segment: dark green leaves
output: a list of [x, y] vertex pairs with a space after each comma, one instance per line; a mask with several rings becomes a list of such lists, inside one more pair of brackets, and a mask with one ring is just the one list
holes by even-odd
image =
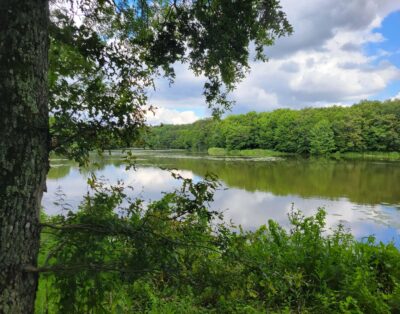
[[[43, 241], [40, 271], [45, 273], [42, 278], [39, 302], [44, 302], [43, 289], [46, 284], [51, 292], [45, 302], [60, 313], [79, 313], [93, 311], [97, 313], [117, 312], [117, 306], [122, 313], [184, 313], [188, 307], [194, 312], [239, 313], [290, 312], [332, 313], [345, 312], [368, 313], [388, 313], [398, 311], [400, 302], [400, 252], [393, 244], [376, 243], [373, 236], [358, 242], [342, 225], [331, 231], [325, 228], [326, 212], [320, 208], [314, 216], [304, 217], [300, 211], [292, 210], [289, 215], [290, 227], [286, 229], [273, 220], [253, 231], [244, 231], [217, 221], [217, 214], [208, 211], [207, 202], [212, 200], [215, 181], [194, 182], [184, 178], [181, 189], [145, 206], [144, 201], [127, 199], [121, 186], [108, 186], [92, 180], [93, 193], [87, 196], [78, 211], [67, 216], [50, 217], [43, 225]], [[38, 312], [46, 309], [38, 306]]]
[[227, 94], [244, 75], [248, 69], [249, 48], [251, 43], [255, 43], [258, 59], [263, 59], [262, 50], [264, 46], [272, 44], [275, 38], [289, 34], [291, 29], [277, 1], [246, 0], [236, 1], [221, 0], [205, 1], [139, 1], [81, 0], [77, 1], [53, 0], [51, 7], [52, 16], [50, 26], [51, 41], [50, 56], [50, 113], [54, 118], [51, 126], [52, 150], [84, 163], [90, 150], [101, 150], [117, 146], [130, 146], [138, 137], [138, 132], [143, 128], [148, 107], [146, 94], [161, 69], [171, 81], [175, 76], [172, 64], [185, 61], [197, 75], [204, 75], [207, 79], [204, 88], [205, 99], [217, 115], [230, 106]]

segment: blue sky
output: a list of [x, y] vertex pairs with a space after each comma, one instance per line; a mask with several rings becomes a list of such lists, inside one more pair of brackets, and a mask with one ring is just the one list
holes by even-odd
[[[269, 111], [279, 108], [289, 108], [318, 107], [336, 104], [349, 105], [364, 99], [389, 99], [400, 95], [400, 1], [388, 0], [309, 0], [305, 1], [291, 0], [281, 0], [282, 6], [294, 28], [294, 34], [290, 37], [279, 39], [274, 46], [266, 48], [266, 53], [270, 60], [266, 63], [253, 63], [251, 72], [237, 87], [230, 97], [237, 102], [231, 113], [245, 113], [251, 111]], [[150, 101], [160, 109], [154, 117], [150, 117], [149, 123], [189, 123], [201, 118], [207, 117], [210, 113], [205, 104], [202, 94], [203, 78], [194, 76], [185, 65], [176, 64], [177, 79], [171, 88], [167, 82], [160, 80], [156, 83], [157, 90], [150, 95]]]
[[377, 54], [381, 51], [389, 52], [389, 55], [383, 56], [382, 59], [387, 60], [400, 67], [400, 11], [395, 11], [384, 18], [381, 25], [373, 30], [373, 33], [381, 34], [383, 36], [383, 40], [380, 42], [367, 44], [365, 48], [367, 53], [371, 55]]
[[[377, 60], [389, 62], [400, 68], [400, 11], [395, 11], [387, 16], [383, 21], [381, 26], [376, 28], [373, 32], [383, 35], [384, 40], [377, 43], [370, 43], [366, 45], [365, 50], [368, 55], [378, 55], [382, 52], [382, 57]], [[387, 87], [372, 97], [373, 98], [382, 100], [394, 97], [400, 94], [400, 80], [394, 80], [389, 83]]]

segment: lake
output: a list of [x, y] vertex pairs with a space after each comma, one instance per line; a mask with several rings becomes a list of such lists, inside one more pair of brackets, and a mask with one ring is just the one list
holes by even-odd
[[169, 169], [176, 169], [182, 176], [198, 181], [208, 173], [216, 174], [223, 185], [215, 194], [215, 200], [210, 208], [224, 211], [225, 219], [230, 220], [248, 230], [252, 230], [272, 219], [287, 227], [288, 223], [287, 215], [293, 207], [300, 210], [306, 215], [313, 215], [319, 207], [324, 207], [327, 212], [327, 230], [342, 222], [359, 239], [374, 234], [378, 240], [386, 242], [394, 241], [398, 247], [400, 243], [400, 161], [347, 160], [288, 158], [220, 158], [180, 151], [149, 151], [133, 150], [138, 159], [136, 169], [125, 170], [124, 158], [119, 151], [114, 151], [107, 157], [101, 159], [95, 158], [98, 164], [90, 169], [79, 170], [77, 164], [61, 158], [51, 158], [51, 168], [47, 181], [48, 192], [44, 196], [43, 205], [47, 213], [56, 214], [62, 212], [54, 203], [62, 191], [66, 202], [76, 209], [88, 189], [86, 182], [89, 175], [89, 170], [94, 170], [98, 177], [109, 179], [111, 183], [121, 180], [134, 188], [130, 195], [140, 197], [146, 201], [160, 199], [163, 191], [167, 192], [179, 187], [181, 183], [172, 177]]

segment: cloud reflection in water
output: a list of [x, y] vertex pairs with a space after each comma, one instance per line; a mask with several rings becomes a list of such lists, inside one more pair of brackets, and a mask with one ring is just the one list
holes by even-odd
[[[271, 191], [265, 190], [261, 191], [247, 190], [245, 184], [243, 187], [231, 186], [220, 176], [224, 188], [215, 192], [215, 201], [211, 205], [212, 209], [223, 210], [227, 221], [231, 220], [237, 225], [241, 225], [244, 229], [252, 230], [272, 219], [288, 228], [288, 215], [294, 203], [294, 209], [300, 209], [306, 215], [313, 215], [319, 207], [324, 207], [328, 213], [326, 226], [328, 230], [341, 223], [350, 228], [352, 232], [358, 239], [372, 234], [376, 235], [377, 239], [387, 242], [393, 240], [400, 245], [400, 211], [396, 205], [384, 204], [362, 204], [351, 201], [345, 196], [332, 197], [332, 195], [318, 197], [314, 196], [306, 197], [302, 193], [296, 194], [285, 193], [276, 194], [273, 184], [274, 180], [270, 179]], [[173, 178], [170, 172], [151, 165], [151, 163], [139, 165], [136, 170], [125, 170], [125, 166], [121, 163], [106, 163], [96, 173], [98, 178], [107, 178], [111, 184], [121, 180], [128, 186], [132, 186], [134, 190], [127, 193], [132, 197], [139, 197], [147, 201], [159, 199], [163, 192], [169, 192], [180, 187], [181, 183]], [[82, 200], [84, 194], [88, 192], [87, 182], [88, 172], [80, 172], [76, 166], [70, 163], [58, 162], [52, 170], [47, 181], [48, 191], [44, 196], [43, 205], [47, 213], [52, 214], [60, 213], [60, 209], [52, 205], [56, 198], [56, 194], [58, 187], [66, 194], [65, 201], [76, 208]], [[203, 174], [196, 168], [190, 169], [182, 163], [183, 170], [178, 170], [179, 174], [186, 178], [190, 178], [196, 181], [200, 180]], [[172, 164], [175, 168], [179, 168], [179, 164]], [[241, 169], [246, 172], [246, 167]]]

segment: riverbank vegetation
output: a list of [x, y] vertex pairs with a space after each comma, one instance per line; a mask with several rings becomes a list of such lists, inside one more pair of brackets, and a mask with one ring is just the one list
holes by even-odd
[[[254, 149], [232, 150], [225, 149], [225, 148], [212, 147], [207, 150], [208, 155], [212, 156], [225, 157], [286, 157], [290, 156], [294, 157], [298, 155], [295, 153], [288, 153], [271, 150], [263, 149]], [[378, 160], [384, 160], [391, 161], [400, 160], [400, 152], [384, 152], [380, 151], [376, 152], [370, 151], [365, 152], [340, 152], [330, 153], [329, 157], [336, 159]]]
[[255, 149], [233, 150], [228, 150], [224, 148], [212, 147], [207, 150], [207, 151], [210, 156], [227, 156], [254, 157], [275, 157], [288, 156], [292, 154], [282, 152], [272, 151], [274, 150], [259, 149]]
[[337, 153], [400, 152], [400, 100], [382, 102], [376, 101], [364, 101], [350, 107], [335, 106], [324, 108], [308, 108], [299, 110], [281, 109], [270, 112], [257, 113], [253, 112], [241, 115], [232, 115], [222, 120], [205, 119], [186, 125], [164, 125], [151, 128], [145, 139], [146, 146], [152, 148], [173, 148], [195, 150], [207, 150], [212, 147], [221, 148], [232, 151], [260, 149], [286, 153], [299, 154], [323, 155]]
[[338, 157], [342, 157], [348, 159], [364, 159], [369, 160], [367, 159], [392, 160], [400, 160], [400, 152], [346, 152], [338, 154]]
[[221, 214], [209, 210], [207, 204], [213, 200], [213, 191], [219, 186], [211, 179], [195, 183], [190, 180], [183, 179], [183, 187], [145, 206], [143, 200], [127, 200], [123, 186], [111, 186], [91, 180], [92, 192], [87, 195], [78, 212], [70, 212], [60, 199], [64, 215], [43, 218], [41, 255], [38, 270], [41, 274], [35, 313], [274, 313], [392, 313], [400, 310], [400, 251], [392, 244], [375, 243], [373, 236], [357, 242], [341, 225], [329, 233], [325, 225], [325, 212], [321, 209], [312, 217], [305, 217], [295, 209], [289, 213], [290, 231], [271, 220], [255, 231], [246, 231], [223, 222]]

